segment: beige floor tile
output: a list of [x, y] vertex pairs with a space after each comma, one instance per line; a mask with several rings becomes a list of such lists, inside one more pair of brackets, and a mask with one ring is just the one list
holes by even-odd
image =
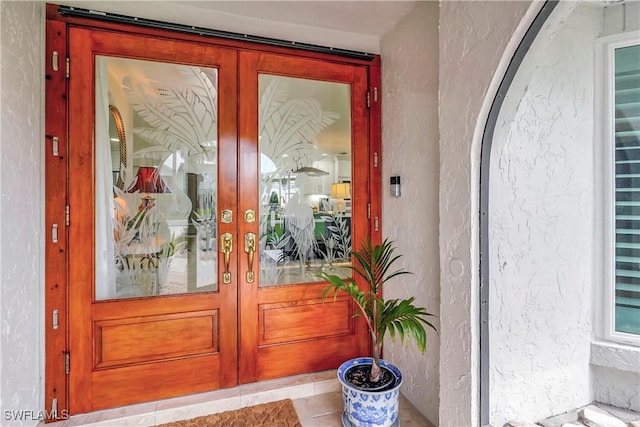
[[309, 425], [309, 423], [313, 422], [314, 414], [309, 411], [306, 405], [306, 399], [294, 399], [293, 402], [294, 408], [298, 416], [300, 423], [304, 426]]
[[[325, 427], [342, 426], [341, 419], [343, 405], [341, 392], [333, 392], [311, 397], [293, 400], [294, 406], [303, 427]], [[405, 427], [433, 427], [423, 415], [403, 396], [400, 397], [400, 426]]]
[[155, 411], [157, 407], [157, 402], [153, 401], [149, 402], [133, 405], [90, 413], [85, 420], [85, 424], [92, 424], [109, 425], [101, 423], [108, 422], [115, 419], [122, 420], [122, 425], [145, 425], [144, 421], [137, 421], [140, 420], [146, 420], [150, 419], [149, 414], [153, 415], [153, 422], [155, 419]]
[[339, 418], [342, 406], [342, 401], [340, 396], [336, 396], [332, 393], [292, 400], [300, 421], [303, 426], [310, 426], [317, 425], [318, 419], [333, 418]]
[[155, 425], [155, 413], [148, 414], [140, 415], [120, 418], [112, 420], [105, 420], [100, 422], [90, 423], [86, 424], [86, 426], [95, 427], [127, 427], [136, 426], [143, 427]]
[[86, 420], [88, 416], [87, 414], [80, 414], [72, 416], [65, 420], [55, 422], [46, 424], [44, 421], [39, 422], [38, 427], [52, 426], [53, 427], [72, 427], [83, 426], [86, 424]]
[[336, 414], [331, 414], [323, 416], [315, 417], [305, 423], [300, 420], [303, 427], [342, 427], [341, 417], [341, 413], [334, 413]]
[[217, 401], [233, 399], [237, 399], [239, 406], [240, 394], [239, 390], [236, 386], [235, 388], [224, 389], [208, 392], [201, 393], [173, 398], [158, 401], [156, 410], [159, 411], [176, 408], [212, 402], [213, 401]]
[[271, 390], [241, 395], [241, 406], [246, 407], [286, 399], [292, 398], [292, 396], [300, 396], [305, 397], [314, 395], [313, 388], [313, 384], [302, 384], [302, 385], [286, 387], [282, 389]]
[[[317, 374], [306, 375], [242, 386], [229, 389], [171, 399], [75, 416], [64, 422], [49, 424], [48, 427], [68, 427], [85, 425], [106, 426], [150, 426], [160, 423], [189, 418], [286, 398], [292, 398], [298, 416], [303, 427], [341, 427], [342, 397], [339, 384], [335, 378], [335, 371], [329, 371]], [[400, 426], [405, 427], [433, 427], [408, 400], [401, 396], [400, 405]]]
[[342, 392], [334, 392], [311, 397], [305, 399], [305, 405], [309, 412], [317, 416], [323, 416], [329, 414], [341, 413], [343, 402], [342, 400]]
[[322, 381], [314, 383], [314, 391], [316, 395], [340, 391], [342, 387], [338, 380], [329, 380], [325, 381]]
[[400, 400], [399, 414], [400, 422], [400, 426], [405, 427], [434, 427], [405, 397], [401, 395]]
[[311, 374], [314, 382], [317, 382], [331, 380], [336, 380], [337, 382], [337, 377], [336, 370], [327, 370], [329, 371], [318, 372], [320, 373]]
[[314, 383], [313, 376], [315, 374], [307, 374], [303, 375], [299, 375], [285, 378], [270, 380], [242, 385], [238, 387], [242, 396], [256, 393], [267, 392], [284, 389], [291, 387], [295, 387], [304, 386], [312, 388]]

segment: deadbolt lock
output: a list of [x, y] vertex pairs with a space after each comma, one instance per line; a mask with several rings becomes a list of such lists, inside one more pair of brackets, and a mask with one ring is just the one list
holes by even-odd
[[254, 210], [248, 209], [250, 210], [246, 210], [244, 215], [244, 219], [246, 223], [251, 223], [255, 221], [256, 219], [256, 215]]
[[231, 223], [232, 221], [232, 216], [233, 214], [231, 210], [223, 210], [221, 213], [221, 222], [224, 223]]

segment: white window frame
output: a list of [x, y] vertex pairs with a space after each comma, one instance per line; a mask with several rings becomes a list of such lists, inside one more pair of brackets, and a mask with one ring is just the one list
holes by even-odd
[[596, 228], [595, 251], [594, 264], [596, 284], [602, 284], [594, 291], [595, 326], [594, 330], [596, 338], [640, 347], [640, 335], [637, 335], [615, 331], [615, 168], [614, 164], [615, 152], [614, 122], [615, 116], [614, 79], [614, 49], [640, 44], [640, 31], [631, 31], [601, 38], [596, 41], [595, 64], [595, 118], [596, 151], [595, 156], [596, 210], [595, 214]]

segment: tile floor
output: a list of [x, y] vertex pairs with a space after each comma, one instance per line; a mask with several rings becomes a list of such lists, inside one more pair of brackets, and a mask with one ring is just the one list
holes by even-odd
[[[306, 398], [302, 398], [293, 400], [298, 417], [303, 427], [341, 427], [342, 401], [342, 393], [339, 391]], [[399, 425], [402, 427], [433, 427], [404, 396], [401, 396], [400, 405], [400, 421]]]
[[[338, 427], [342, 425], [341, 421], [342, 401], [339, 382], [336, 378], [336, 374], [334, 370], [314, 374], [310, 374], [238, 386], [234, 388], [140, 404], [86, 414], [75, 415], [64, 421], [47, 424], [48, 427], [107, 426], [115, 427], [134, 426], [151, 426], [205, 415], [288, 398], [292, 399], [301, 423], [303, 427]], [[433, 427], [408, 400], [401, 396], [400, 409], [400, 426], [405, 427], [422, 426]]]

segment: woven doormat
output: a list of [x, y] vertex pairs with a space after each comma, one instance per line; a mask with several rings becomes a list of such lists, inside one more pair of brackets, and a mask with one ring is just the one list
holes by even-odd
[[248, 407], [237, 410], [208, 415], [186, 420], [159, 425], [158, 427], [213, 427], [217, 426], [232, 427], [301, 427], [301, 426], [291, 399], [287, 399], [279, 401]]

